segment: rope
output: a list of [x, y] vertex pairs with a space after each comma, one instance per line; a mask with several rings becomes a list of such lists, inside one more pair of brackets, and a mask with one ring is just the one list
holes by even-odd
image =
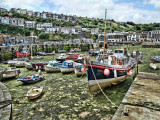
[[108, 101], [113, 105], [118, 108], [118, 106], [109, 99], [109, 98], [104, 92], [99, 84], [97, 79], [96, 78], [95, 74], [91, 65], [90, 63], [91, 69], [97, 84], [99, 88]]

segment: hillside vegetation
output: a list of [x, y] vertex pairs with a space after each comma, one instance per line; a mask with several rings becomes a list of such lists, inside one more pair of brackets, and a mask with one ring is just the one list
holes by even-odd
[[[79, 25], [83, 28], [99, 28], [103, 33], [104, 29], [104, 20], [100, 19], [96, 19], [80, 17], [76, 17], [76, 22], [74, 23], [62, 21], [53, 20], [49, 19], [45, 19], [33, 17], [31, 17], [17, 13], [13, 12], [12, 13], [6, 12], [2, 12], [1, 11], [0, 16], [7, 16], [17, 18], [23, 18], [26, 20], [39, 22], [43, 23], [45, 22], [49, 22], [53, 23], [53, 26], [68, 27], [72, 27], [78, 25]], [[132, 22], [117, 22], [112, 19], [111, 20], [107, 20], [107, 31], [113, 32], [116, 31], [133, 31], [139, 33], [143, 31], [160, 30], [160, 23], [142, 24], [136, 24]], [[46, 39], [53, 39], [56, 37], [57, 39], [57, 36], [63, 40], [65, 40], [69, 38], [75, 37], [77, 36], [71, 35], [68, 38], [68, 36], [60, 34], [61, 35], [55, 34], [46, 34], [42, 31], [37, 30], [32, 28], [33, 29], [29, 28], [21, 27], [8, 25], [0, 24], [0, 32], [3, 33], [7, 33], [15, 35], [21, 34], [19, 35], [26, 35], [26, 36], [30, 35], [30, 31], [34, 31], [34, 35], [38, 35], [37, 36], [41, 35], [40, 39], [41, 38]], [[92, 37], [94, 37], [93, 35]]]

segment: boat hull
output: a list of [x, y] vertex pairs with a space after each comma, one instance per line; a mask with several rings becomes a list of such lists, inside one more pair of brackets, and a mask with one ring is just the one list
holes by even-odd
[[74, 69], [73, 68], [69, 68], [61, 67], [60, 69], [61, 73], [70, 73], [74, 72]]
[[60, 68], [58, 68], [48, 67], [47, 64], [44, 68], [46, 72], [60, 72]]
[[27, 96], [29, 100], [30, 98], [30, 100], [38, 98], [42, 93], [43, 91], [43, 87], [39, 87], [41, 88], [33, 88], [28, 91]]
[[158, 65], [151, 63], [150, 62], [150, 67], [155, 70], [159, 69]]
[[46, 63], [32, 63], [33, 70], [44, 70], [44, 66], [48, 64]]
[[26, 57], [30, 55], [30, 53], [29, 52], [25, 53], [16, 52], [16, 56], [19, 57]]
[[107, 79], [102, 79], [95, 81], [97, 80], [92, 80], [88, 81], [89, 90], [91, 94], [98, 93], [96, 92], [100, 91], [100, 89], [97, 83], [97, 81], [102, 89], [103, 89], [109, 86], [118, 84], [119, 83], [123, 81], [127, 78], [127, 75], [125, 75], [120, 77]]
[[66, 60], [66, 58], [62, 59], [58, 59], [57, 57], [56, 61], [58, 61], [62, 63], [62, 62]]
[[6, 79], [13, 78], [19, 75], [20, 71], [21, 70], [10, 70], [12, 71], [8, 71], [4, 72], [2, 76], [3, 76], [3, 79]]
[[77, 77], [80, 76], [86, 75], [86, 72], [81, 72], [81, 69], [75, 68], [75, 71], [74, 69], [75, 74]]
[[126, 79], [127, 75], [127, 71], [120, 71], [114, 70], [110, 70], [108, 75], [104, 75], [104, 69], [100, 68], [103, 66], [95, 65], [90, 65], [92, 66], [88, 66], [87, 74], [88, 76], [88, 83], [89, 89], [91, 93], [92, 94], [93, 94], [99, 91], [100, 89], [97, 83], [97, 81], [102, 89], [109, 86], [118, 84], [120, 82], [124, 81]]

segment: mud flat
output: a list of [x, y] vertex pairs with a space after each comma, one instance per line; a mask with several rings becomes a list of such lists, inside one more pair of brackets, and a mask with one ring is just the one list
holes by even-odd
[[5, 101], [10, 101], [11, 100], [11, 96], [9, 92], [7, 87], [2, 83], [0, 81], [0, 120], [9, 120], [11, 116], [11, 106], [12, 108], [11, 104], [6, 103]]
[[160, 118], [160, 75], [159, 75], [152, 73], [146, 73], [142, 72], [138, 74], [128, 91], [123, 100], [112, 119], [113, 120], [152, 120], [159, 120]]

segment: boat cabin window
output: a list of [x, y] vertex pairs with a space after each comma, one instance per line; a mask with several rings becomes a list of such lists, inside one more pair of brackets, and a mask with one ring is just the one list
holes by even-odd
[[69, 63], [68, 66], [73, 66], [73, 63]]

